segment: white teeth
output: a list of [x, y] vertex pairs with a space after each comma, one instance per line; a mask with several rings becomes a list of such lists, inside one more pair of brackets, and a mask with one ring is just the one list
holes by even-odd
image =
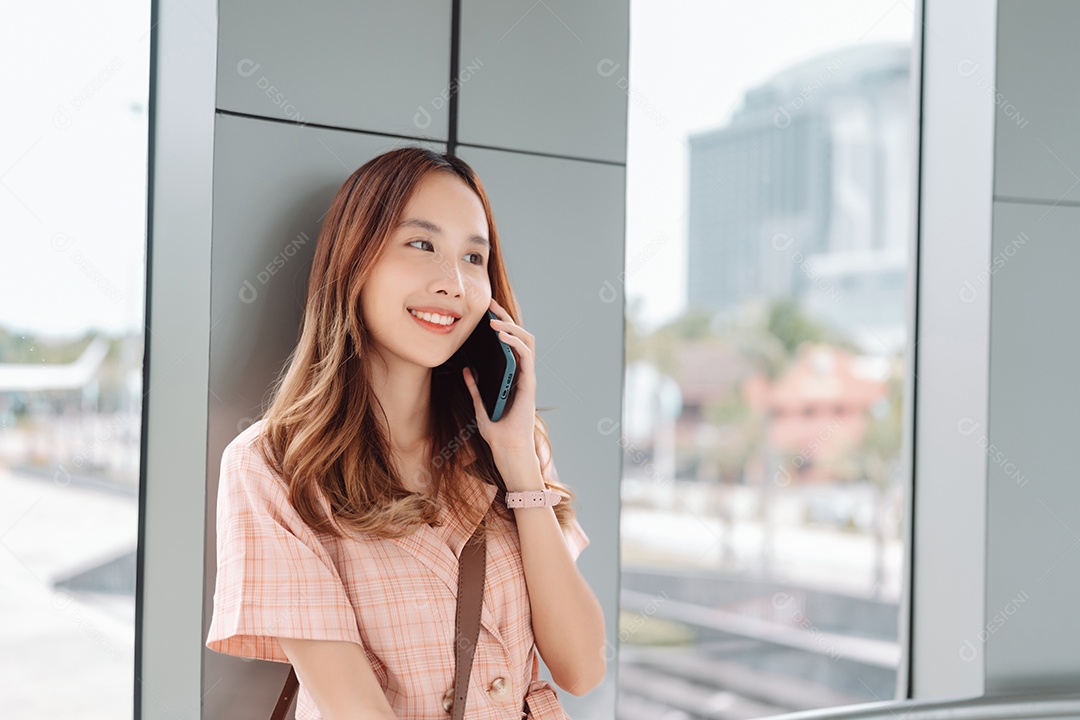
[[443, 316], [436, 314], [419, 312], [410, 309], [409, 312], [414, 315], [434, 324], [450, 325], [457, 319], [450, 316]]

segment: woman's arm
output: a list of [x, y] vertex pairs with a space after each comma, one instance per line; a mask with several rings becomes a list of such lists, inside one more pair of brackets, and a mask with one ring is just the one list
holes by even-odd
[[[604, 616], [601, 605], [574, 562], [553, 509], [549, 507], [514, 508], [531, 608], [532, 622], [536, 646], [557, 685], [576, 696], [583, 695], [596, 687], [606, 675]], [[508, 491], [544, 489], [544, 482], [534, 454], [520, 461], [506, 461], [509, 472], [504, 474]]]
[[[577, 568], [553, 509], [548, 506], [514, 509], [530, 603], [535, 643], [556, 684], [574, 695], [583, 695], [597, 686], [606, 674], [604, 618], [601, 605]], [[481, 435], [491, 448], [494, 461], [505, 482], [507, 493], [545, 489], [544, 468], [549, 466], [554, 476], [554, 465], [540, 460], [550, 456], [550, 443], [541, 443], [537, 435], [538, 418], [535, 405], [535, 337], [513, 321], [508, 312], [492, 297], [488, 306], [500, 319], [489, 321], [503, 342], [514, 348], [519, 367], [517, 393], [509, 413], [496, 422], [490, 422], [471, 370], [463, 366], [461, 375], [471, 395]]]
[[353, 642], [334, 640], [317, 640], [277, 637], [279, 643], [292, 664], [298, 677], [310, 693], [325, 720], [398, 720], [361, 646]]

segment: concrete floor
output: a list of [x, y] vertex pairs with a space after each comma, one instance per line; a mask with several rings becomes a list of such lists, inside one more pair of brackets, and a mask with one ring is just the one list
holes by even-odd
[[134, 596], [68, 590], [55, 584], [134, 551], [137, 537], [137, 499], [131, 496], [55, 482], [51, 476], [14, 473], [0, 467], [0, 618], [0, 675], [3, 679], [5, 715], [10, 717], [97, 720], [120, 720], [133, 717]]

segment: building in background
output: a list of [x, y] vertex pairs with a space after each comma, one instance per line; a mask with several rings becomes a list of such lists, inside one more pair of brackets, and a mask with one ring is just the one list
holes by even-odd
[[904, 291], [909, 235], [909, 46], [885, 43], [845, 48], [818, 56], [787, 69], [747, 94], [728, 125], [689, 136], [690, 167], [688, 261], [688, 306], [698, 309], [727, 311], [751, 299], [796, 298], [809, 314], [847, 334], [868, 352], [886, 353], [901, 346], [904, 336]]

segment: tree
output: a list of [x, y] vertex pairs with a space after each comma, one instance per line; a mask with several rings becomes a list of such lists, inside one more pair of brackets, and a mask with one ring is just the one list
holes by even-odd
[[903, 355], [899, 354], [893, 358], [887, 385], [887, 393], [870, 412], [866, 429], [859, 447], [855, 450], [854, 459], [862, 474], [875, 490], [875, 509], [873, 523], [875, 543], [875, 561], [873, 582], [879, 593], [884, 583], [885, 573], [884, 565], [886, 534], [884, 523], [890, 491], [897, 482], [903, 429], [902, 405], [904, 384]]

